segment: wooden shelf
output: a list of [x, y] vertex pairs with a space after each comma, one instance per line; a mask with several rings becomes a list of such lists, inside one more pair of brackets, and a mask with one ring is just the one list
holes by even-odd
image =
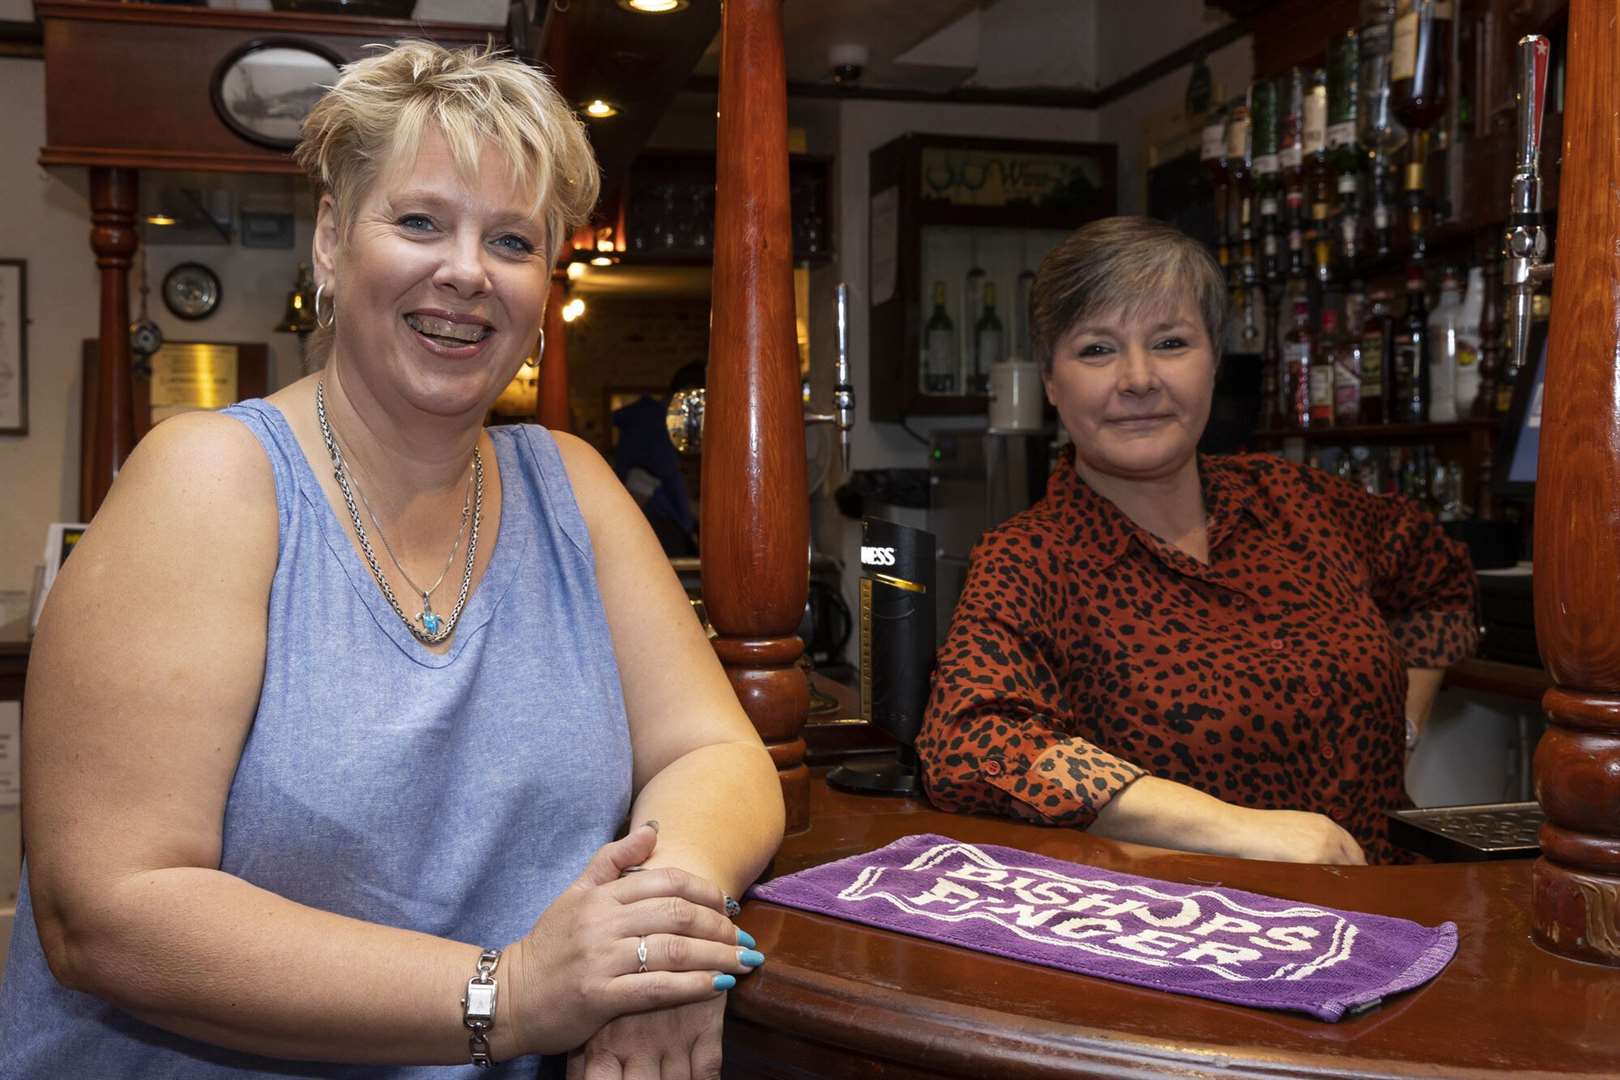
[[1497, 419], [1469, 419], [1452, 422], [1430, 423], [1331, 426], [1305, 429], [1291, 429], [1257, 432], [1253, 440], [1260, 445], [1276, 445], [1288, 439], [1300, 438], [1309, 443], [1336, 444], [1399, 444], [1465, 440], [1483, 434], [1493, 434], [1498, 425]]

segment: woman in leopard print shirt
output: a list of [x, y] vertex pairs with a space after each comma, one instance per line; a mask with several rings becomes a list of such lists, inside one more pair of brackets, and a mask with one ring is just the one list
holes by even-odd
[[1345, 863], [1400, 859], [1387, 840], [1384, 810], [1404, 804], [1404, 750], [1429, 710], [1445, 667], [1475, 646], [1475, 583], [1465, 552], [1408, 499], [1368, 494], [1332, 476], [1267, 455], [1200, 457], [1195, 449], [1208, 416], [1227, 300], [1219, 269], [1201, 246], [1169, 226], [1143, 218], [1112, 218], [1085, 226], [1046, 257], [1032, 295], [1032, 331], [1049, 395], [1074, 443], [1040, 503], [982, 538], [938, 662], [931, 701], [917, 745], [930, 798], [945, 809], [1019, 816], [1146, 844], [1264, 859]]

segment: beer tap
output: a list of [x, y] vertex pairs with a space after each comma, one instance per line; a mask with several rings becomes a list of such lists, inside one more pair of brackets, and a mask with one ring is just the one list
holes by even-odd
[[837, 355], [833, 401], [835, 411], [831, 413], [805, 413], [805, 424], [828, 423], [835, 425], [839, 433], [842, 471], [848, 473], [850, 464], [851, 434], [854, 419], [855, 397], [851, 379], [848, 346], [848, 285], [841, 282], [836, 286], [836, 331]]
[[1553, 264], [1542, 261], [1547, 251], [1547, 235], [1542, 225], [1542, 197], [1539, 155], [1551, 47], [1546, 36], [1526, 35], [1518, 43], [1516, 85], [1516, 169], [1512, 184], [1505, 242], [1504, 284], [1507, 298], [1506, 313], [1509, 372], [1517, 372], [1526, 360], [1532, 312], [1532, 294], [1537, 283], [1552, 278]]
[[[833, 401], [835, 411], [828, 413], [805, 412], [803, 419], [806, 424], [827, 423], [835, 425], [840, 435], [841, 462], [845, 473], [849, 471], [852, 432], [856, 402], [851, 376], [848, 343], [848, 285], [840, 282], [836, 288], [836, 321], [837, 355]], [[701, 387], [678, 392], [673, 397], [666, 413], [666, 429], [676, 450], [682, 454], [695, 455], [701, 450], [706, 398], [705, 389]]]

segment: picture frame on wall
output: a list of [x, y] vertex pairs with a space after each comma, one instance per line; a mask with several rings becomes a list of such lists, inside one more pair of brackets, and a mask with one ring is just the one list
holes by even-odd
[[27, 400], [27, 322], [26, 260], [0, 258], [0, 435], [26, 435], [28, 431]]
[[217, 116], [241, 138], [272, 149], [289, 150], [296, 146], [304, 117], [339, 76], [343, 60], [324, 44], [293, 38], [278, 37], [254, 40], [229, 54], [219, 65], [211, 81], [210, 94]]

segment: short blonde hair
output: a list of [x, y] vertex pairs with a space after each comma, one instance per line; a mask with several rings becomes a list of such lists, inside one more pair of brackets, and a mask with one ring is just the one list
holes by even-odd
[[493, 146], [508, 159], [518, 189], [532, 192], [531, 213], [545, 221], [545, 259], [554, 261], [565, 237], [588, 220], [599, 194], [599, 171], [581, 123], [545, 75], [500, 51], [476, 48], [451, 50], [426, 41], [408, 40], [344, 67], [338, 80], [307, 115], [294, 157], [313, 183], [317, 200], [329, 193], [336, 203], [340, 235], [347, 235], [360, 203], [384, 167], [398, 155], [414, 156], [424, 132], [433, 127], [442, 134], [460, 171], [472, 177], [484, 147]]

